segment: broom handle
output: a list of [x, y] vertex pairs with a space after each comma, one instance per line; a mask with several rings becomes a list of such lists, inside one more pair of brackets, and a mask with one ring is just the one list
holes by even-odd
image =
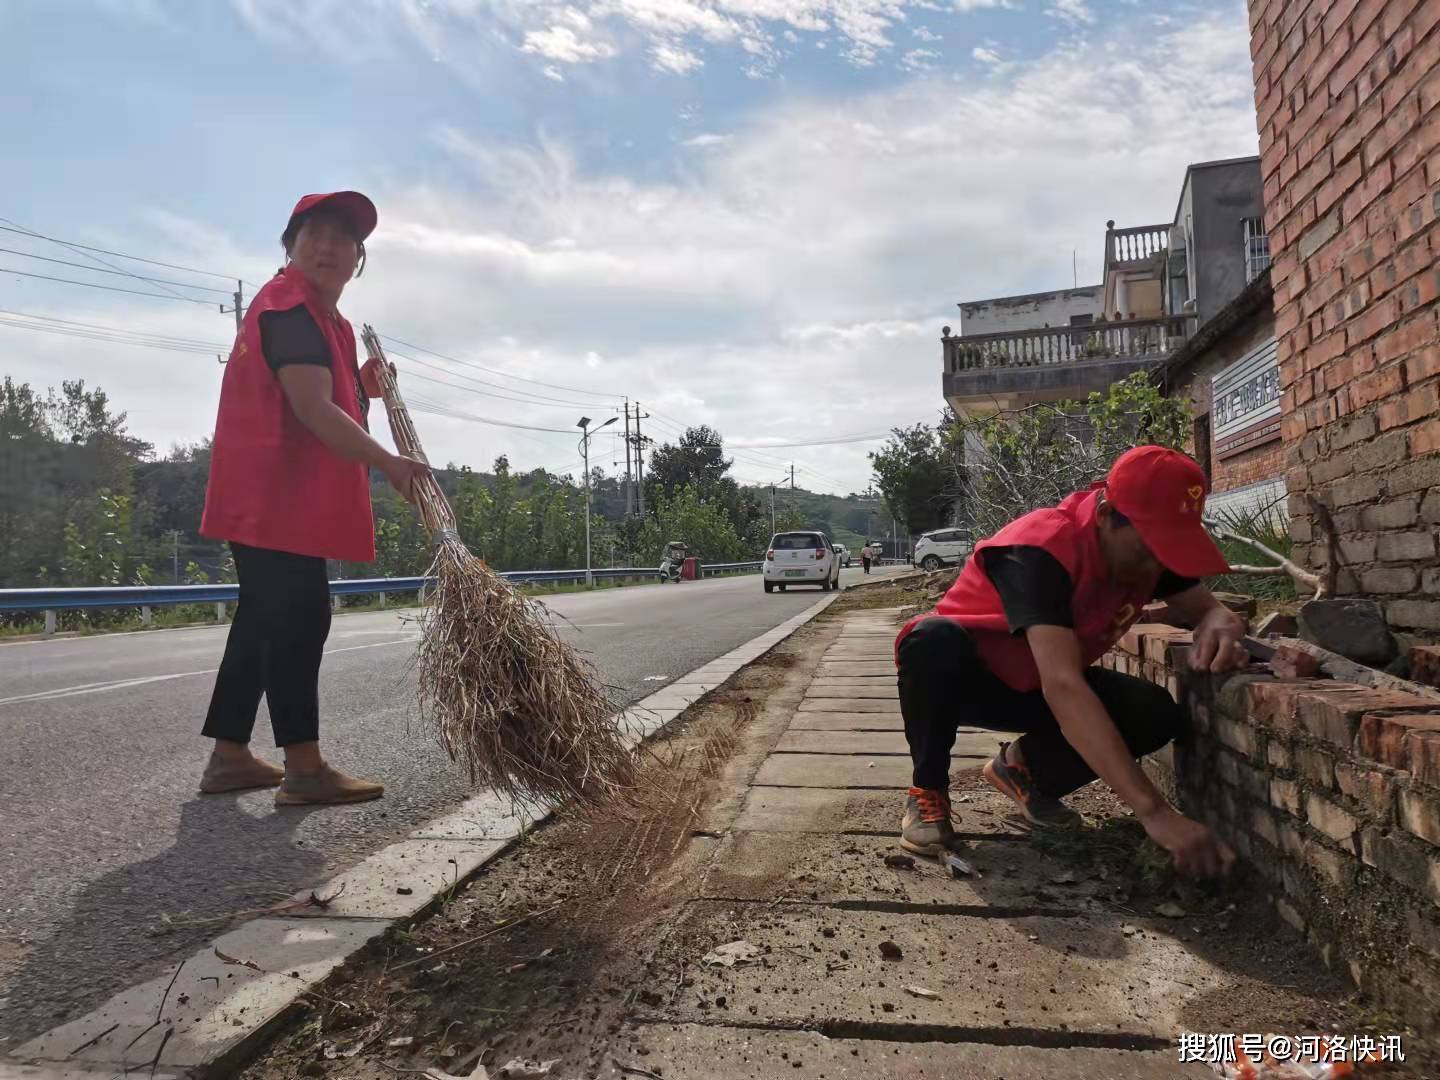
[[[362, 328], [362, 336], [369, 359], [377, 361], [377, 380], [380, 385], [393, 439], [400, 454], [428, 463], [412, 420], [402, 398], [393, 372], [376, 333], [368, 323]], [[456, 532], [456, 520], [452, 509], [433, 473], [426, 473], [415, 485], [416, 504], [423, 522], [433, 538], [438, 539], [443, 534]]]

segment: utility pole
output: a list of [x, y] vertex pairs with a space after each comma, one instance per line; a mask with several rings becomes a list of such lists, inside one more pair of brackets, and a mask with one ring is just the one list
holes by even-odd
[[624, 404], [625, 414], [625, 432], [626, 472], [625, 484], [624, 513], [627, 519], [632, 516], [634, 508], [634, 496], [631, 466], [630, 408], [627, 397]]
[[178, 542], [180, 533], [179, 530], [172, 530], [172, 553], [174, 580], [175, 585], [180, 585], [179, 558], [179, 546]]
[[790, 466], [790, 487], [793, 493], [795, 489], [795, 469], [793, 461]]
[[776, 533], [776, 512], [775, 485], [772, 481], [770, 486], [771, 504], [772, 536]]
[[243, 327], [243, 281], [237, 280], [237, 289], [233, 295], [234, 299], [234, 311], [237, 333], [240, 333]]
[[590, 440], [595, 432], [615, 422], [619, 419], [612, 417], [592, 431], [590, 427], [591, 421], [589, 417], [582, 416], [576, 425], [582, 430], [582, 437], [578, 448], [581, 450], [584, 471], [585, 511], [585, 582], [587, 589], [593, 587], [593, 578], [591, 564], [591, 487], [588, 463], [588, 449]]
[[[636, 480], [639, 514], [643, 517], [645, 513], [645, 495], [643, 475], [643, 451], [645, 440], [641, 432], [640, 422], [642, 418], [640, 403], [637, 401], [634, 414], [635, 422], [636, 472]], [[649, 418], [649, 414], [644, 414], [644, 418]]]

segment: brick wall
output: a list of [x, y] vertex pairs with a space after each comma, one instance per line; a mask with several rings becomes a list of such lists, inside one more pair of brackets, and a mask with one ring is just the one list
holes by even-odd
[[1287, 456], [1283, 443], [1275, 440], [1222, 459], [1214, 460], [1212, 466], [1212, 484], [1214, 492], [1218, 494], [1263, 481], [1285, 477]]
[[1187, 813], [1211, 825], [1235, 847], [1267, 891], [1281, 917], [1312, 943], [1328, 965], [1347, 973], [1371, 1001], [1430, 1031], [1440, 1022], [1440, 698], [1325, 680], [1281, 680], [1267, 674], [1190, 677], [1182, 665], [1189, 634], [1165, 625], [1135, 626], [1101, 663], [1166, 685], [1186, 706], [1194, 729], [1189, 739], [1147, 759], [1146, 770]]
[[1317, 569], [1325, 564], [1326, 546], [1307, 497], [1316, 496], [1329, 508], [1341, 545], [1340, 591], [1371, 593], [1384, 600], [1388, 617], [1396, 626], [1440, 631], [1440, 571], [1435, 568], [1440, 476], [1440, 336], [1437, 331], [1440, 182], [1440, 0], [1249, 0], [1267, 226], [1270, 235], [1292, 526], [1300, 558]]

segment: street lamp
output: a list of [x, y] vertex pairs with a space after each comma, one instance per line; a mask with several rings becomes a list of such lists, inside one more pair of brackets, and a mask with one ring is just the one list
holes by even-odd
[[593, 579], [591, 565], [591, 493], [588, 463], [588, 452], [589, 442], [594, 433], [616, 422], [618, 418], [613, 416], [593, 430], [589, 427], [592, 422], [589, 417], [582, 416], [576, 424], [583, 431], [579, 446], [582, 453], [584, 476], [585, 504], [585, 583], [587, 588], [593, 588]]

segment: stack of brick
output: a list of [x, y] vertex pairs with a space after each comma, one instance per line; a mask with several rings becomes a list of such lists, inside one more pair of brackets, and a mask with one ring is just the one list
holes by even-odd
[[1279, 680], [1265, 673], [1193, 677], [1183, 667], [1189, 633], [1164, 625], [1137, 625], [1101, 663], [1167, 686], [1187, 708], [1193, 726], [1190, 738], [1147, 761], [1147, 771], [1188, 813], [1212, 825], [1245, 857], [1285, 921], [1310, 939], [1328, 964], [1346, 970], [1369, 998], [1420, 1026], [1440, 1024], [1440, 699], [1328, 680]]
[[[1377, 595], [1393, 626], [1440, 630], [1440, 568], [1436, 568], [1440, 489], [1440, 335], [1437, 320], [1440, 195], [1440, 0], [1249, 0], [1267, 226], [1270, 239], [1292, 532], [1299, 560], [1318, 570], [1328, 562], [1327, 510], [1338, 542], [1339, 592]], [[1326, 508], [1316, 520], [1312, 496]]]

